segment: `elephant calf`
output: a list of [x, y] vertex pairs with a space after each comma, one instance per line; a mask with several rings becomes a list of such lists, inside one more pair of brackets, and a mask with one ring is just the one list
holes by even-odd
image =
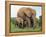
[[16, 26], [20, 28], [23, 28], [23, 19], [19, 17], [16, 17]]

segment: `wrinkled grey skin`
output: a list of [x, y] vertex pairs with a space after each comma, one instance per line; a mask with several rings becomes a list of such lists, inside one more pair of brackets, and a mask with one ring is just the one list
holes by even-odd
[[[23, 20], [27, 21], [28, 23], [28, 25], [26, 26], [31, 27], [31, 25], [35, 25], [31, 23], [31, 20], [32, 20], [34, 24], [35, 22], [34, 23], [35, 18], [34, 20], [35, 15], [35, 11], [31, 10], [33, 9], [27, 8], [22, 8], [18, 11], [17, 16], [23, 18]], [[32, 15], [32, 11], [34, 15], [33, 17]], [[32, 19], [31, 19], [31, 18], [32, 18]]]

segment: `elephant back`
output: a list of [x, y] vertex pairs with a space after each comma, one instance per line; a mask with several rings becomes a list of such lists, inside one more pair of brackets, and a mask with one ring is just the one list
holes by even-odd
[[36, 15], [35, 9], [34, 11], [32, 8], [28, 8], [22, 7], [24, 8], [20, 8], [17, 14], [18, 18], [20, 16], [21, 17], [25, 17], [25, 15], [29, 17], [33, 16], [31, 15]]

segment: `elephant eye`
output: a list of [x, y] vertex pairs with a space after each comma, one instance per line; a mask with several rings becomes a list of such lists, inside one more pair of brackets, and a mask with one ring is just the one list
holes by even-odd
[[32, 15], [34, 15], [33, 12]]

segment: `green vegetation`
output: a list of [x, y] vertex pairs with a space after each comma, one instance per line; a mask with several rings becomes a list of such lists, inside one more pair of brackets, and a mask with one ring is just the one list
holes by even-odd
[[41, 23], [42, 25], [41, 17], [41, 15], [38, 20], [36, 17], [36, 22], [37, 26], [34, 28], [22, 28], [24, 29], [16, 27], [15, 17], [11, 18], [11, 32], [41, 32], [42, 30]]

